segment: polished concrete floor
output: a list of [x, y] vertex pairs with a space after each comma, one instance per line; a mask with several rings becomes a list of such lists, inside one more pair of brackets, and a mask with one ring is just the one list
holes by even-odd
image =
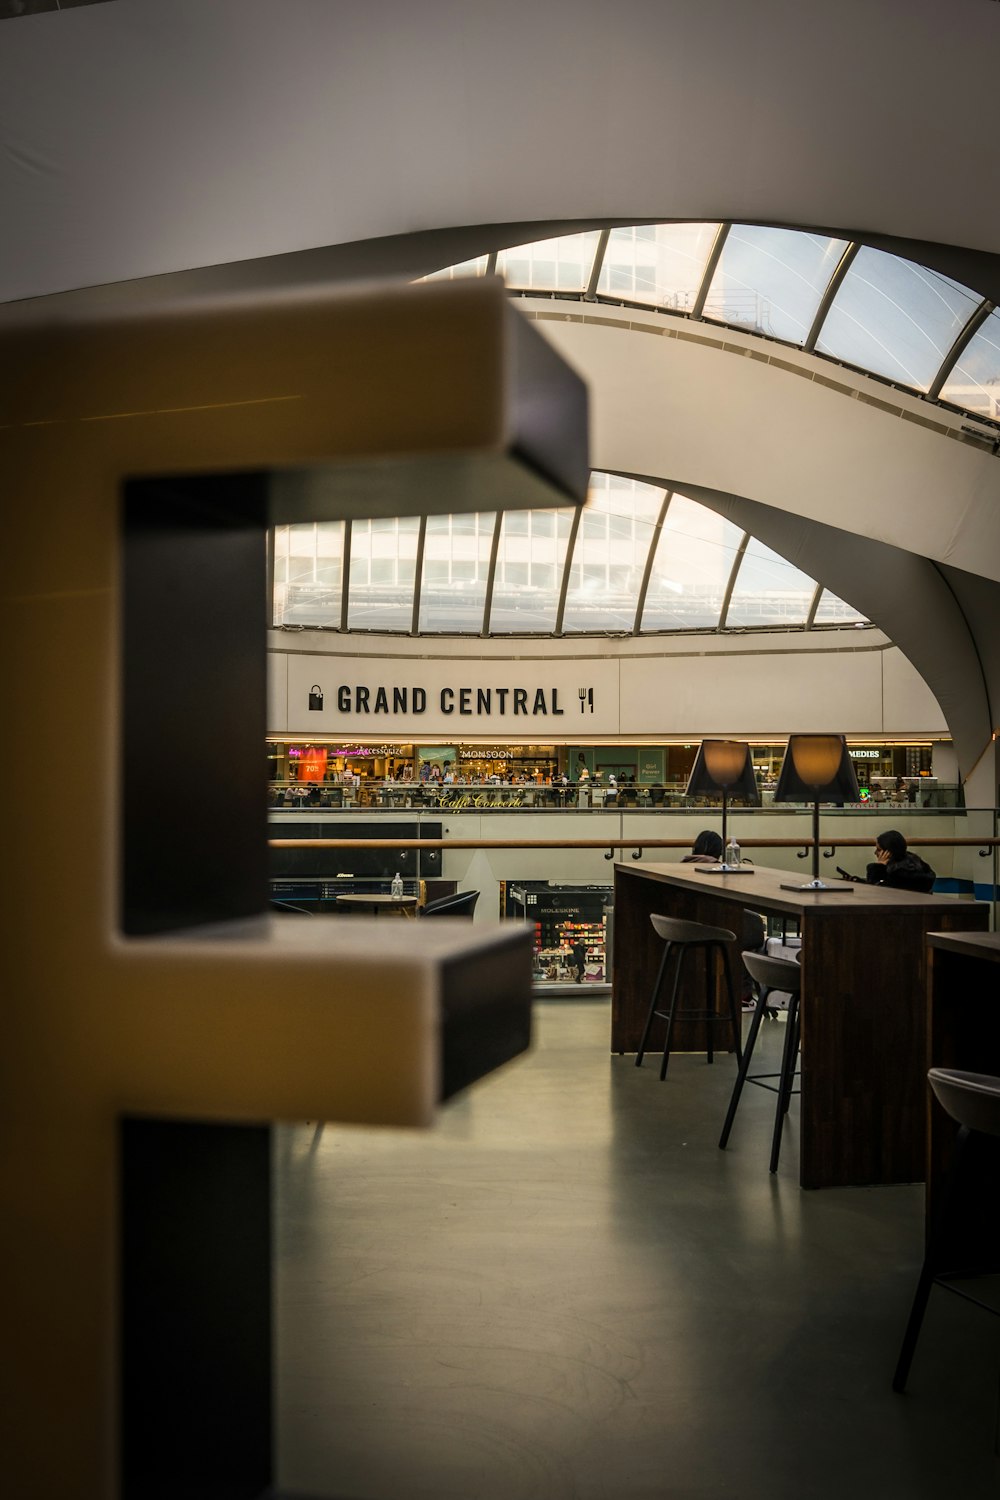
[[[608, 1003], [553, 1001], [536, 1006], [536, 1049], [447, 1106], [431, 1133], [302, 1127], [280, 1131], [277, 1142], [279, 1476], [286, 1491], [354, 1500], [740, 1500], [755, 1496], [847, 1500], [996, 1500], [1000, 1490], [995, 1438], [1000, 1323], [954, 1296], [935, 1292], [905, 1398], [891, 1393], [890, 1381], [921, 1248], [922, 1188], [911, 1186], [802, 1192], [796, 1181], [797, 1138], [794, 1101], [777, 1178], [767, 1172], [773, 1094], [748, 1088], [727, 1153], [716, 1147], [735, 1068], [733, 1058], [675, 1057], [663, 1086], [654, 1063], [608, 1055]], [[766, 1045], [776, 1054], [784, 1032], [769, 1026]]]

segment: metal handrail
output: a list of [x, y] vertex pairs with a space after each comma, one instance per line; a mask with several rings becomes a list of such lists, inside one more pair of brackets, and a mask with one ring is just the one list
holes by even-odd
[[[690, 849], [691, 839], [605, 838], [589, 840], [554, 839], [548, 840], [429, 839], [419, 838], [365, 839], [308, 839], [274, 838], [267, 840], [270, 847], [282, 849], [311, 848], [368, 849], [372, 850], [405, 848], [435, 850], [522, 849], [648, 849], [669, 848]], [[979, 847], [984, 853], [990, 848], [1000, 848], [1000, 837], [967, 838], [907, 837], [907, 846], [948, 847]], [[809, 836], [798, 838], [767, 839], [740, 837], [741, 848], [812, 848], [813, 840]], [[819, 840], [820, 845], [831, 850], [839, 848], [871, 848], [872, 838], [839, 838], [832, 840], [825, 837]]]

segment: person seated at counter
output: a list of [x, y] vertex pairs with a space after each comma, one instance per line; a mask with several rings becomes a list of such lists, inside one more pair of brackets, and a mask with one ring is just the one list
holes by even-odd
[[696, 838], [690, 852], [682, 858], [681, 863], [721, 863], [723, 854], [723, 842], [720, 834], [713, 830], [703, 830]]
[[[690, 853], [682, 858], [681, 863], [719, 864], [723, 857], [723, 842], [720, 834], [713, 830], [703, 830], [695, 840]], [[758, 913], [744, 908], [742, 915], [742, 926], [740, 936], [741, 952], [753, 952], [762, 953], [766, 951], [766, 930], [763, 917]], [[754, 996], [752, 982], [744, 968], [742, 1001], [744, 1006], [752, 1004]], [[777, 1019], [777, 1009], [769, 1007], [767, 1011], [767, 1019]]]
[[875, 860], [868, 864], [865, 878], [849, 874], [838, 867], [838, 873], [847, 879], [859, 883], [868, 883], [920, 893], [931, 893], [936, 877], [935, 871], [919, 856], [909, 850], [904, 836], [896, 830], [889, 829], [879, 834], [875, 842]]

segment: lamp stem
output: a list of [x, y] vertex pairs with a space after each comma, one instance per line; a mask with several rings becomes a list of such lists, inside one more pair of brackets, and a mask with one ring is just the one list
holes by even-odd
[[813, 857], [812, 862], [813, 868], [812, 872], [814, 884], [819, 884], [819, 801], [815, 800], [813, 808]]
[[726, 865], [727, 831], [727, 788], [723, 787], [722, 806], [722, 842], [723, 846], [720, 864]]

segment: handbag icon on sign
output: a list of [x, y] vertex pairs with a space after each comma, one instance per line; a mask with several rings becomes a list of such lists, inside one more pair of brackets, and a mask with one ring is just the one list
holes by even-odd
[[322, 711], [324, 695], [320, 685], [314, 683], [309, 692], [308, 703], [308, 707], [310, 711]]

